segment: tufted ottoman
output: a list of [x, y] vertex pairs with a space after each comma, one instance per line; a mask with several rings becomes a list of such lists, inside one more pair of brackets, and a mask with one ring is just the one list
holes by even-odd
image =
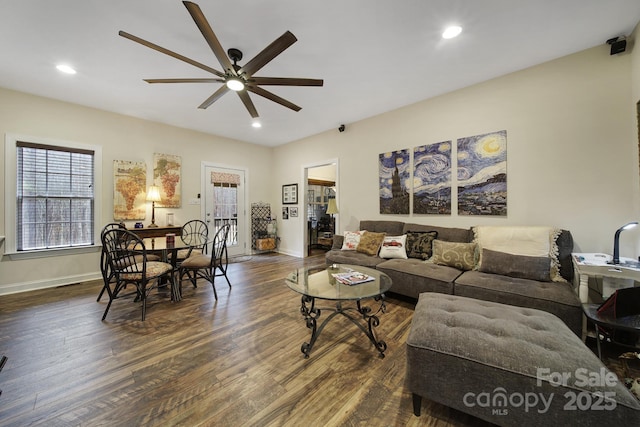
[[416, 306], [407, 343], [407, 382], [413, 397], [414, 414], [419, 417], [422, 396], [429, 399], [502, 426], [565, 425], [597, 426], [612, 425], [640, 425], [640, 403], [560, 319], [547, 312], [451, 295], [432, 293], [422, 293]]

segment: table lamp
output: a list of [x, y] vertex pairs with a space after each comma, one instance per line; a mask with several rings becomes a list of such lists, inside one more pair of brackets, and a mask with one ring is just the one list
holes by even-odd
[[151, 224], [147, 227], [152, 228], [159, 227], [155, 223], [155, 202], [161, 201], [160, 192], [159, 187], [155, 186], [150, 186], [148, 190], [146, 200], [152, 202], [152, 217]]
[[619, 228], [615, 233], [614, 237], [614, 241], [613, 258], [612, 263], [617, 266], [620, 262], [619, 255], [619, 237], [621, 232], [628, 229], [632, 228], [638, 225], [638, 222], [630, 222]]
[[337, 206], [336, 199], [334, 198], [329, 198], [328, 202], [328, 206], [326, 212], [328, 214], [331, 216], [331, 223], [332, 233], [335, 234], [335, 223], [333, 215], [339, 213]]

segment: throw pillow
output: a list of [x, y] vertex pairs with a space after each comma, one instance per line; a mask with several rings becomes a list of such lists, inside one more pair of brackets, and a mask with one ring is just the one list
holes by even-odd
[[353, 232], [349, 231], [345, 231], [344, 234], [343, 244], [341, 250], [353, 250], [355, 251], [358, 245], [362, 235], [366, 232], [364, 231], [357, 231]]
[[461, 270], [471, 270], [475, 268], [477, 257], [477, 243], [468, 243], [450, 242], [439, 240], [433, 240], [433, 255], [429, 261], [439, 265], [449, 266], [457, 268]]
[[550, 273], [551, 267], [551, 259], [548, 257], [540, 257], [516, 255], [486, 249], [482, 249], [482, 262], [479, 267], [479, 271], [518, 278], [549, 282], [551, 279]]
[[380, 251], [379, 256], [380, 258], [391, 259], [407, 259], [406, 246], [406, 242], [407, 236], [403, 235], [401, 236], [388, 236], [384, 237]]
[[432, 256], [432, 245], [434, 240], [437, 239], [438, 234], [437, 231], [430, 231], [426, 232], [407, 232], [407, 255], [409, 258], [428, 259]]
[[369, 232], [365, 232], [361, 237], [356, 249], [359, 252], [374, 256], [377, 255], [382, 243], [386, 233]]
[[[474, 242], [478, 243], [480, 249], [488, 249], [509, 254], [539, 257], [549, 257], [551, 260], [551, 281], [564, 281], [559, 272], [558, 247], [556, 241], [560, 234], [561, 230], [550, 227], [538, 226], [478, 226], [473, 229], [475, 235]], [[479, 261], [479, 265], [482, 266], [482, 256]]]

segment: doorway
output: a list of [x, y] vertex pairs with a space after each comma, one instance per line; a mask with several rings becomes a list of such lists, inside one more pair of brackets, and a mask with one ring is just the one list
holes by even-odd
[[304, 174], [304, 193], [306, 197], [304, 205], [305, 225], [304, 239], [306, 257], [320, 252], [330, 250], [332, 245], [333, 237], [337, 229], [337, 219], [335, 215], [337, 211], [337, 159], [305, 167]]
[[202, 203], [202, 210], [203, 220], [208, 224], [209, 238], [213, 239], [217, 231], [225, 224], [231, 225], [227, 241], [228, 256], [238, 256], [247, 254], [247, 241], [246, 200], [246, 191], [245, 170], [216, 166], [209, 164], [203, 164], [203, 177], [204, 199]]

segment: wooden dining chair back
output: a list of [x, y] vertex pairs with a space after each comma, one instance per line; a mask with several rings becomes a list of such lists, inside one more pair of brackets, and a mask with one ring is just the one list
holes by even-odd
[[206, 253], [206, 243], [208, 239], [208, 226], [204, 221], [198, 220], [190, 220], [181, 227], [181, 239], [190, 246], [188, 248], [177, 250], [177, 260], [176, 264], [179, 264], [191, 255]]
[[181, 286], [183, 278], [185, 274], [194, 287], [197, 287], [197, 279], [201, 278], [211, 283], [213, 290], [215, 299], [218, 300], [215, 284], [215, 277], [224, 276], [231, 289], [231, 284], [227, 275], [228, 258], [227, 245], [227, 240], [230, 228], [230, 224], [225, 224], [219, 228], [215, 235], [214, 239], [209, 242], [211, 248], [209, 254], [194, 255], [183, 261], [178, 270], [179, 280], [178, 288], [181, 290]]
[[[113, 301], [131, 295], [135, 295], [135, 301], [141, 302], [142, 308], [142, 320], [145, 321], [146, 311], [146, 303], [147, 297], [151, 290], [155, 289], [160, 278], [166, 278], [173, 292], [175, 286], [173, 278], [173, 268], [171, 264], [158, 261], [149, 261], [146, 249], [143, 240], [134, 233], [124, 229], [117, 228], [107, 231], [104, 235], [102, 242], [110, 268], [114, 275], [114, 279], [109, 284], [108, 293], [110, 298], [102, 318], [105, 319]], [[130, 291], [125, 290], [130, 284], [135, 288]]]
[[110, 292], [110, 288], [109, 283], [113, 281], [114, 277], [114, 273], [110, 268], [107, 259], [107, 255], [103, 241], [105, 233], [110, 230], [115, 229], [124, 228], [122, 224], [113, 222], [106, 225], [101, 231], [100, 237], [102, 246], [101, 255], [100, 265], [103, 281], [103, 286], [97, 298], [97, 302], [100, 301], [105, 291]]

